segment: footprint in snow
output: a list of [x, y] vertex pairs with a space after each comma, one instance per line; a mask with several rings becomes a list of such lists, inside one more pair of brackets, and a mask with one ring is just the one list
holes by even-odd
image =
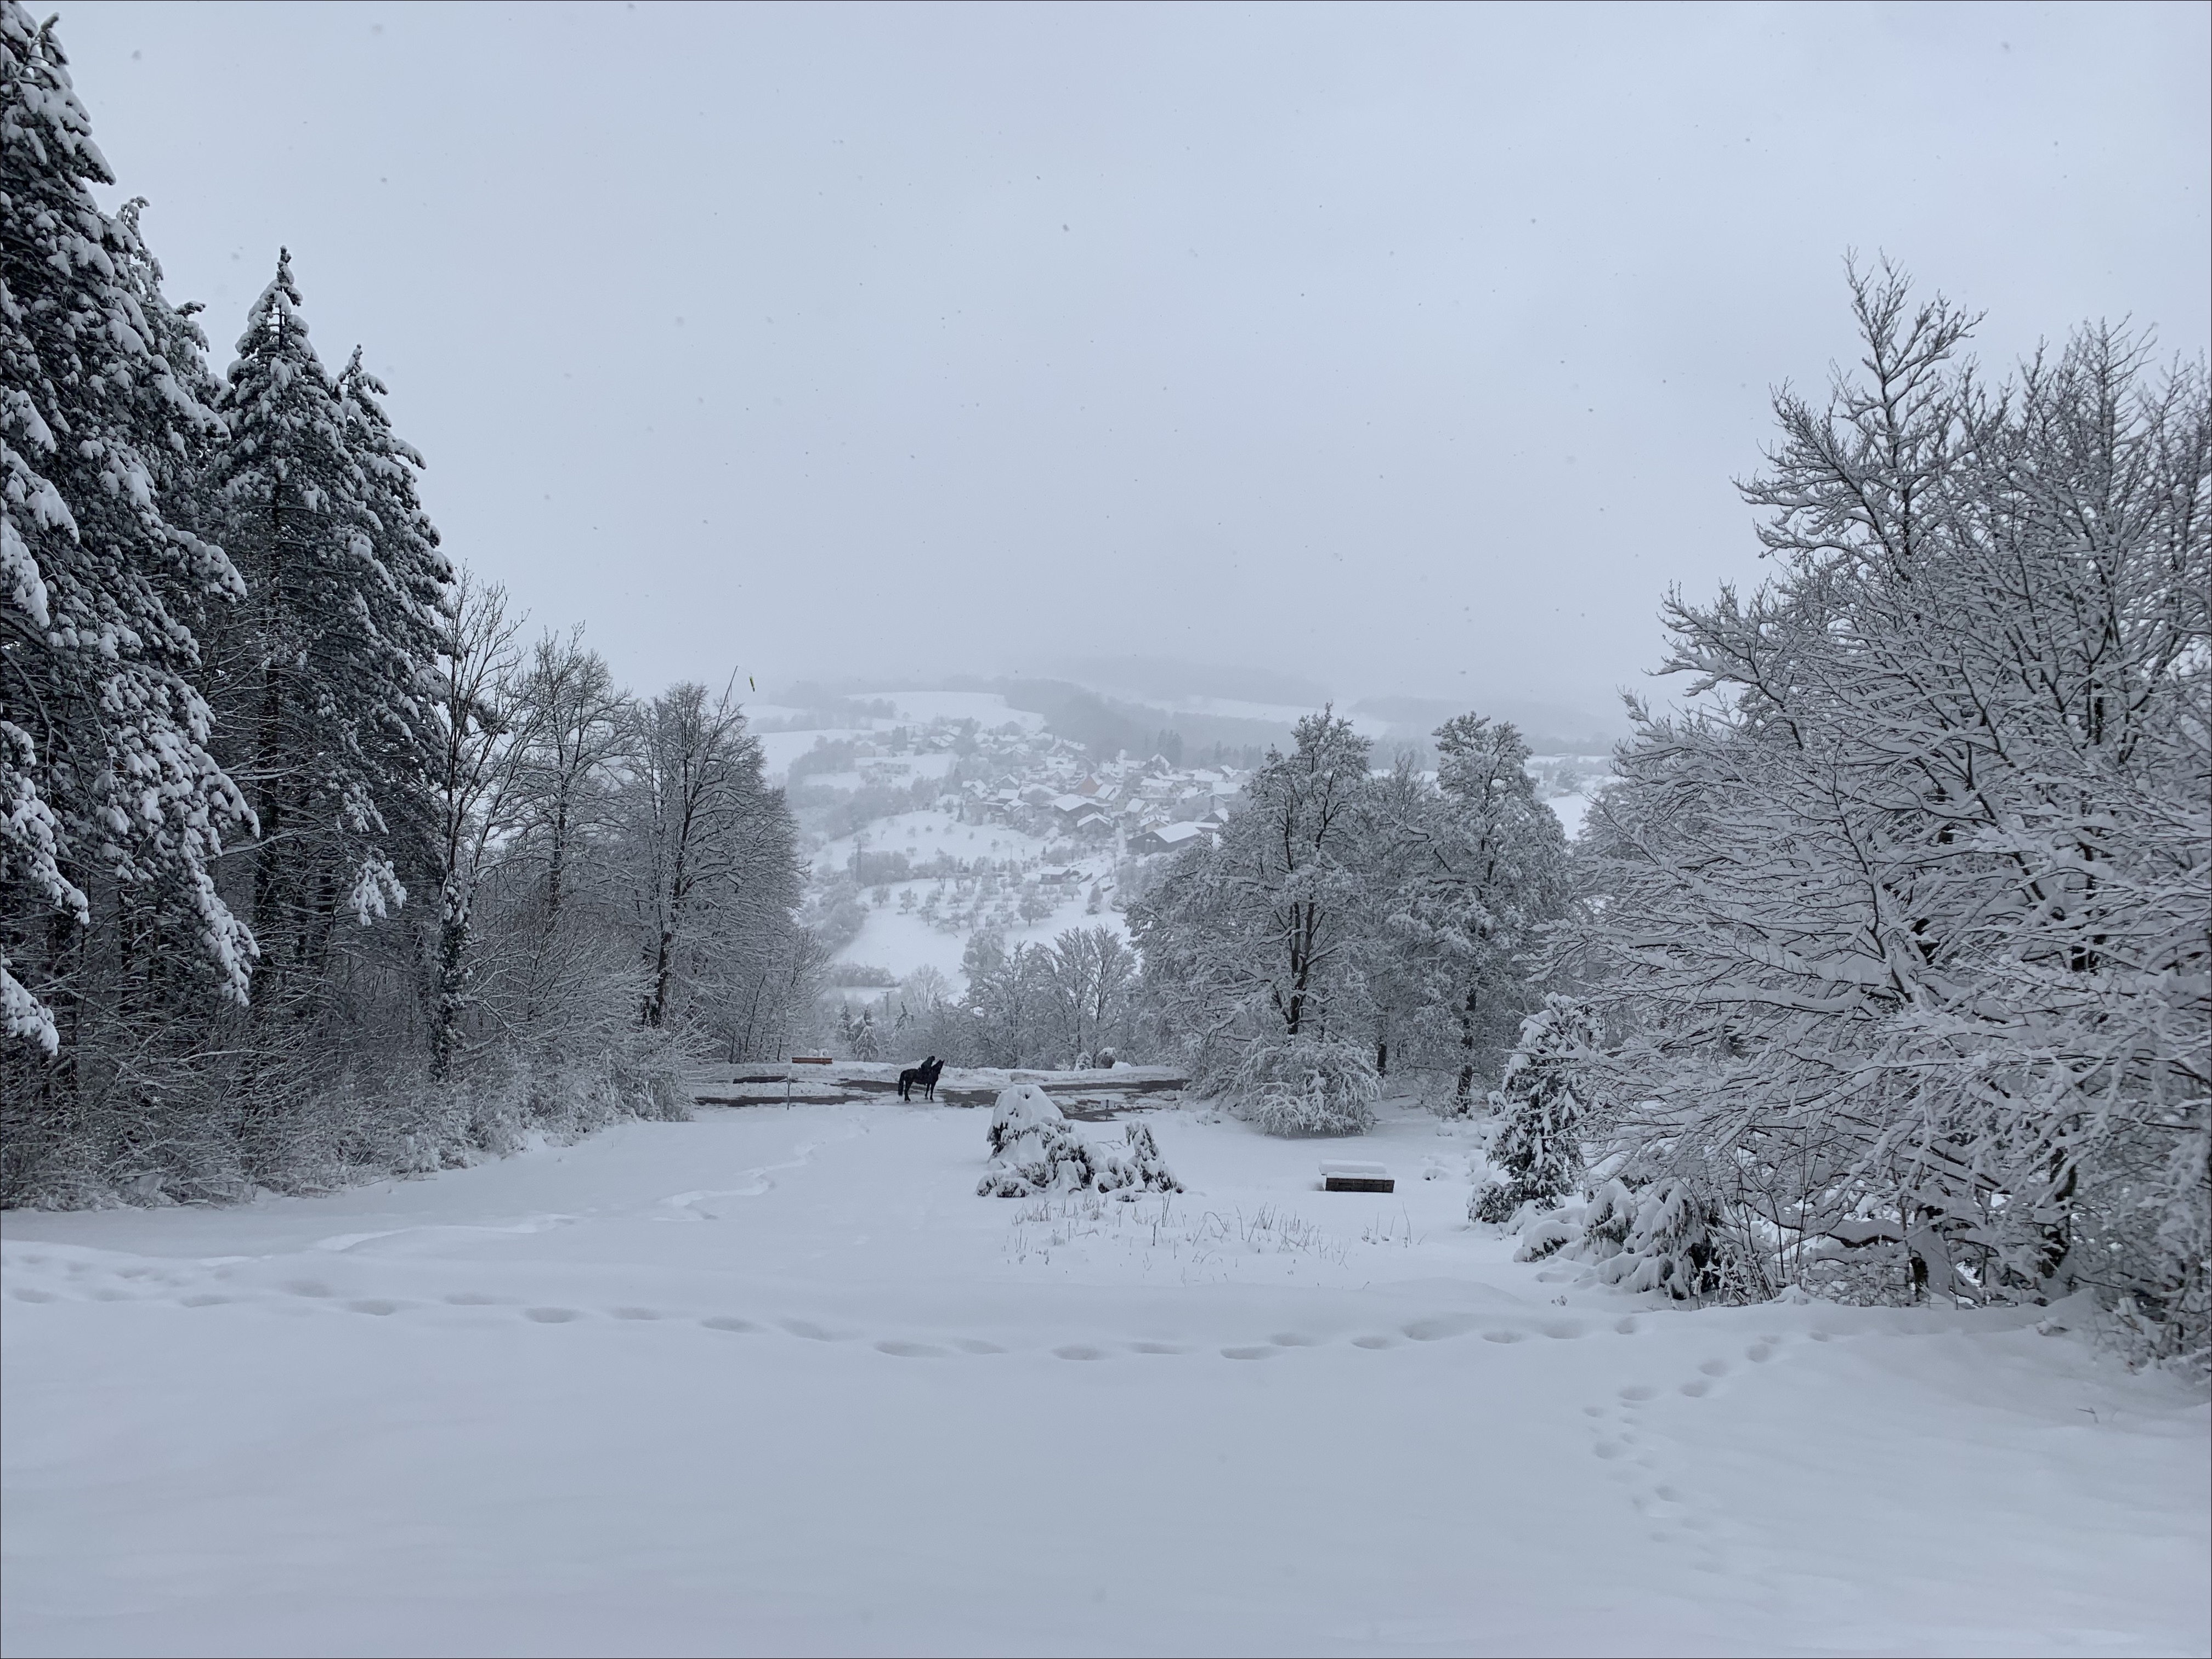
[[702, 1318], [699, 1322], [703, 1328], [714, 1330], [736, 1333], [748, 1333], [758, 1330], [759, 1327], [751, 1322], [736, 1316], [716, 1316]]
[[1626, 1402], [1641, 1402], [1655, 1398], [1659, 1391], [1655, 1388], [1644, 1385], [1637, 1385], [1621, 1389], [1619, 1392], [1619, 1397]]
[[802, 1320], [784, 1320], [780, 1322], [781, 1328], [790, 1334], [811, 1340], [828, 1342], [840, 1340], [834, 1333], [817, 1324]]
[[1516, 1329], [1507, 1328], [1490, 1330], [1484, 1333], [1484, 1340], [1490, 1342], [1502, 1344], [1516, 1343], [1525, 1340], [1525, 1333]]
[[1103, 1350], [1085, 1345], [1078, 1344], [1060, 1346], [1052, 1350], [1055, 1356], [1066, 1360], [1098, 1360], [1107, 1357]]
[[1476, 1328], [1478, 1322], [1464, 1315], [1444, 1315], [1414, 1321], [1402, 1328], [1404, 1334], [1413, 1340], [1425, 1342], [1445, 1340], [1462, 1335]]
[[1542, 1334], [1548, 1338], [1561, 1340], [1574, 1340], [1584, 1335], [1586, 1328], [1581, 1322], [1571, 1320], [1561, 1320], [1550, 1322], [1541, 1327]]
[[1764, 1364], [1773, 1357], [1775, 1348], [1771, 1339], [1762, 1339], [1746, 1350], [1745, 1358], [1754, 1364]]
[[1219, 1350], [1223, 1357], [1238, 1360], [1263, 1360], [1275, 1357], [1283, 1351], [1273, 1346], [1228, 1346]]
[[398, 1311], [402, 1304], [397, 1302], [383, 1298], [364, 1298], [349, 1302], [345, 1304], [348, 1310], [374, 1316], [386, 1316]]
[[619, 1307], [610, 1310], [613, 1318], [623, 1321], [657, 1321], [662, 1316], [658, 1310], [641, 1307]]
[[988, 1355], [1002, 1353], [1006, 1351], [1000, 1346], [985, 1340], [971, 1339], [956, 1339], [953, 1346], [963, 1352], [974, 1355]]
[[1392, 1338], [1382, 1335], [1363, 1335], [1352, 1339], [1352, 1346], [1369, 1350], [1383, 1350], [1396, 1345]]
[[443, 1299], [450, 1305], [471, 1307], [497, 1305], [499, 1299], [485, 1294], [471, 1291], [459, 1291], [447, 1294]]
[[289, 1294], [299, 1297], [314, 1298], [328, 1298], [336, 1293], [327, 1285], [318, 1281], [307, 1280], [286, 1281], [280, 1288]]
[[199, 1293], [185, 1297], [179, 1299], [180, 1305], [190, 1308], [201, 1308], [225, 1304], [234, 1299], [223, 1295], [212, 1293]]
[[583, 1316], [578, 1310], [557, 1306], [526, 1307], [523, 1311], [525, 1318], [534, 1322], [553, 1324], [571, 1322]]
[[1151, 1355], [1174, 1355], [1187, 1352], [1187, 1348], [1177, 1345], [1152, 1341], [1138, 1341], [1128, 1344], [1131, 1352]]
[[1275, 1334], [1269, 1338], [1270, 1342], [1278, 1347], [1306, 1347], [1317, 1346], [1315, 1339], [1294, 1332]]
[[951, 1358], [950, 1351], [930, 1344], [909, 1341], [888, 1340], [878, 1341], [873, 1345], [878, 1352], [895, 1357], [911, 1358]]
[[19, 1287], [9, 1292], [15, 1298], [29, 1303], [49, 1303], [58, 1299], [53, 1293], [29, 1287]]

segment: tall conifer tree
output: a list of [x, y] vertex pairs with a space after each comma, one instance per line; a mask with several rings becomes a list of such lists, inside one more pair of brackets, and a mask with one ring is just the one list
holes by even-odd
[[247, 821], [243, 801], [209, 751], [210, 714], [194, 680], [200, 666], [194, 614], [240, 596], [240, 578], [222, 550], [184, 527], [173, 498], [181, 460], [200, 452], [221, 424], [197, 394], [205, 369], [189, 359], [192, 333], [158, 298], [158, 270], [139, 241], [132, 210], [118, 218], [100, 211], [89, 186], [112, 182], [52, 31], [11, 2], [0, 6], [0, 1023], [16, 1064], [22, 1039], [64, 1063], [40, 1088], [70, 1087], [95, 915], [125, 891], [159, 892], [185, 923], [221, 988], [243, 997], [252, 940], [217, 895], [209, 868], [226, 830]]

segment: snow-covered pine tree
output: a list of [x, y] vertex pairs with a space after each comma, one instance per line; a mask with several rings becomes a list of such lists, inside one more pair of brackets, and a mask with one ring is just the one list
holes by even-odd
[[[75, 1045], [90, 975], [131, 971], [122, 950], [149, 931], [107, 927], [126, 892], [143, 912], [150, 903], [205, 965], [204, 988], [243, 998], [253, 941], [217, 894], [209, 870], [225, 834], [249, 821], [240, 793], [211, 757], [194, 616], [235, 599], [241, 585], [223, 550], [193, 533], [173, 495], [179, 463], [198, 455], [221, 427], [195, 392], [204, 382], [190, 330], [158, 300], [158, 272], [137, 238], [135, 212], [104, 214], [88, 186], [112, 182], [52, 30], [10, 0], [0, 4], [0, 1011], [10, 1069], [38, 1053], [61, 1061], [4, 1091], [12, 1103], [46, 1100], [82, 1083]], [[11, 1182], [38, 1139], [9, 1125]]]
[[322, 992], [340, 921], [349, 916], [364, 926], [405, 901], [396, 856], [428, 830], [422, 791], [427, 679], [442, 636], [439, 584], [446, 573], [405, 475], [411, 454], [391, 437], [365, 376], [346, 387], [327, 373], [310, 343], [287, 252], [252, 309], [222, 393], [231, 437], [210, 473], [222, 504], [227, 546], [246, 581], [248, 597], [221, 635], [220, 726], [225, 761], [247, 792], [261, 823], [243, 896], [264, 951], [253, 1000], [267, 1009], [312, 1001]]
[[1553, 993], [1522, 1024], [1519, 1040], [1507, 1062], [1499, 1093], [1504, 1106], [1504, 1121], [1490, 1151], [1490, 1160], [1502, 1177], [1479, 1188], [1470, 1200], [1469, 1219], [1503, 1224], [1527, 1203], [1551, 1210], [1577, 1189], [1584, 1174], [1581, 1128], [1588, 1110], [1578, 1093], [1578, 1073], [1595, 1056], [1598, 1045], [1595, 1026], [1586, 1008], [1570, 998]]

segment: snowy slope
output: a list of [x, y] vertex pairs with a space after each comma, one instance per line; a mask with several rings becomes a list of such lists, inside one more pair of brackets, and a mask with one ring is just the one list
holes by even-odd
[[[1676, 1312], [1509, 1261], [1507, 1243], [1465, 1226], [1468, 1141], [1410, 1115], [1355, 1146], [1275, 1140], [1174, 1111], [1149, 1119], [1188, 1195], [1119, 1207], [976, 1199], [983, 1113], [878, 1105], [714, 1111], [415, 1182], [244, 1207], [0, 1217], [5, 1332], [0, 1476], [7, 1653], [1456, 1652], [1486, 1653], [2201, 1653], [2207, 1650], [2207, 1407], [2169, 1379], [2135, 1376], [2030, 1316], [1784, 1306]], [[1316, 1161], [1346, 1152], [1395, 1168], [1392, 1197], [1318, 1193]]]
[[[828, 872], [846, 868], [862, 840], [871, 851], [905, 854], [917, 864], [941, 854], [965, 860], [1016, 859], [1042, 866], [1054, 843], [1004, 825], [962, 823], [948, 811], [925, 811], [896, 815], [872, 822], [857, 835], [829, 842], [812, 857], [815, 869]], [[836, 961], [880, 967], [902, 978], [923, 964], [936, 967], [957, 990], [965, 983], [961, 966], [969, 933], [945, 931], [899, 908], [902, 895], [911, 891], [916, 905], [940, 883], [933, 878], [887, 884], [888, 902], [881, 908], [870, 904], [862, 933], [836, 953]], [[1050, 939], [1066, 928], [1105, 926], [1127, 938], [1126, 921], [1109, 906], [1092, 915], [1085, 909], [1091, 881], [1113, 878], [1111, 849], [1093, 848], [1071, 865], [1054, 865], [1054, 869], [1076, 868], [1084, 878], [1052, 890], [1058, 898], [1058, 908], [1036, 922], [1009, 925], [1000, 931], [1007, 945]]]

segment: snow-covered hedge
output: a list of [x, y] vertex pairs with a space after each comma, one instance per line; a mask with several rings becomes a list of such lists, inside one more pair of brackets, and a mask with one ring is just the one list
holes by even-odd
[[1242, 1056], [1225, 1093], [1231, 1109], [1266, 1133], [1279, 1135], [1340, 1135], [1364, 1133], [1374, 1121], [1374, 1103], [1380, 1092], [1380, 1082], [1365, 1049], [1350, 1042], [1301, 1036], [1256, 1041]]

